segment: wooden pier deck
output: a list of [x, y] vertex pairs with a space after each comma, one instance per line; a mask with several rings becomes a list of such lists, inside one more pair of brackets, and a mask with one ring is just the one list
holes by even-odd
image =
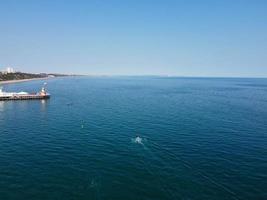
[[22, 95], [24, 96], [16, 96], [4, 97], [0, 97], [0, 101], [16, 100], [34, 100], [49, 99], [50, 97], [50, 95], [44, 95], [46, 96], [38, 95], [26, 95], [28, 96], [24, 95], [26, 96]]

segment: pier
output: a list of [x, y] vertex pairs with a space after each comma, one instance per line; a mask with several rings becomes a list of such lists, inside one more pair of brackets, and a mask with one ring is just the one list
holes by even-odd
[[47, 84], [45, 83], [40, 92], [36, 93], [19, 92], [19, 93], [8, 92], [4, 92], [1, 87], [0, 90], [0, 101], [17, 100], [33, 100], [48, 99], [50, 98], [50, 94], [46, 92], [45, 85]]

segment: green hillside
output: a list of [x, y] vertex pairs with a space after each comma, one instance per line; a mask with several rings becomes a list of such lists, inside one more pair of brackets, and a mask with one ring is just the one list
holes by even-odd
[[17, 73], [12, 73], [4, 74], [0, 73], [0, 81], [16, 80], [26, 79], [39, 78], [43, 78], [49, 76], [46, 74], [33, 74], [27, 73], [15, 72]]

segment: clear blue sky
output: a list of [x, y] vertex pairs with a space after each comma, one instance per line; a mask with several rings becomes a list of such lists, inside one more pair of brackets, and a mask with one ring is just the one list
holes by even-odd
[[190, 0], [177, 1], [165, 0], [160, 1], [154, 0], [98, 0], [92, 1], [88, 0], [82, 1], [76, 0], [70, 1], [64, 0], [0, 0], [0, 68], [7, 66], [14, 66], [17, 70], [32, 72], [52, 72], [86, 74], [129, 75], [166, 75], [189, 76], [228, 76], [267, 77], [267, 0], [261, 0]]

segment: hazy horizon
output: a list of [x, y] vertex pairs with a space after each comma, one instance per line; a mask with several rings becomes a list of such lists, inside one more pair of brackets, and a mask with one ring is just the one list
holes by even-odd
[[102, 76], [161, 76], [196, 77], [255, 77], [263, 78], [267, 77], [267, 12], [267, 1], [229, 1], [217, 2], [205, 0], [200, 3], [196, 1], [137, 1], [133, 2], [115, 1], [44, 1], [14, 1], [0, 2], [0, 20], [1, 24], [0, 39], [0, 69], [10, 66], [19, 71], [35, 73], [57, 73]]

